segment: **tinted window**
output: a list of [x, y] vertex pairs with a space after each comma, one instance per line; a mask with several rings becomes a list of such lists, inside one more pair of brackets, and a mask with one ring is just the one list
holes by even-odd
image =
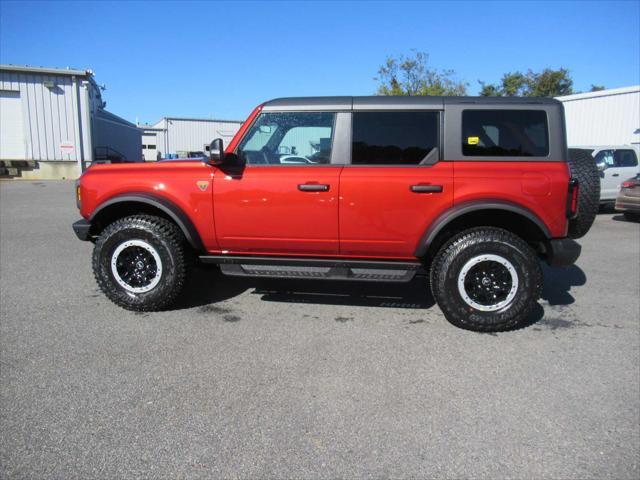
[[335, 114], [323, 112], [288, 112], [284, 113], [264, 113], [259, 116], [245, 136], [238, 149], [238, 155], [244, 158], [247, 164], [263, 164], [284, 165], [297, 164], [302, 165], [325, 164], [330, 163]]
[[543, 157], [547, 156], [549, 152], [548, 129], [546, 112], [531, 110], [467, 110], [463, 112], [462, 121], [463, 132], [462, 145], [463, 156], [491, 156], [500, 157], [504, 156]]
[[637, 167], [638, 163], [634, 150], [614, 150], [614, 160], [615, 166], [620, 167]]
[[398, 165], [409, 164], [416, 165], [421, 163], [433, 149], [438, 147], [438, 112], [354, 112], [353, 117], [352, 164], [377, 164]]

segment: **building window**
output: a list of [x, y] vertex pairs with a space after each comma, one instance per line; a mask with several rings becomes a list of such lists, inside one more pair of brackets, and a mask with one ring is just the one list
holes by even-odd
[[462, 127], [463, 131], [462, 146], [463, 156], [522, 157], [544, 157], [548, 155], [549, 151], [548, 128], [546, 112], [541, 110], [465, 110], [462, 116]]
[[438, 134], [438, 112], [354, 112], [353, 120], [352, 164], [369, 165], [417, 165], [423, 163], [432, 163], [433, 149], [437, 160]]

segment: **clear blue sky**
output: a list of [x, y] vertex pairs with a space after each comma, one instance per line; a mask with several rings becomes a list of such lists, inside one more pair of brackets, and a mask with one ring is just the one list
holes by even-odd
[[572, 72], [575, 90], [588, 90], [593, 83], [613, 88], [640, 84], [640, 1], [564, 2], [357, 2], [235, 3], [197, 2], [11, 2], [0, 0], [0, 63], [94, 69], [98, 83], [107, 85], [105, 95], [109, 110], [132, 121], [151, 122], [165, 116], [188, 116], [243, 119], [255, 104], [274, 97], [313, 95], [373, 95], [377, 86], [373, 78], [386, 56], [407, 53], [412, 49], [429, 52], [431, 67], [456, 70], [458, 78], [469, 83], [469, 93], [478, 93], [478, 79], [494, 83], [507, 71], [566, 67]]

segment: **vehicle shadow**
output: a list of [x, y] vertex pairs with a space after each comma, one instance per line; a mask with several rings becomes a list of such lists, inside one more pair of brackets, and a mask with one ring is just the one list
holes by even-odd
[[634, 218], [628, 218], [621, 214], [617, 214], [612, 217], [612, 220], [620, 222], [631, 223], [640, 223], [640, 214], [636, 215], [638, 216]]
[[[575, 303], [575, 298], [569, 293], [572, 287], [585, 285], [587, 278], [582, 269], [576, 265], [564, 267], [551, 267], [543, 263], [543, 287], [541, 295], [541, 299], [547, 301], [550, 306], [565, 306]], [[527, 321], [517, 326], [516, 330], [529, 327], [542, 321], [545, 314], [544, 307], [539, 303], [537, 303]], [[572, 321], [568, 320], [559, 319], [551, 322], [554, 325], [562, 325], [571, 326]]]
[[587, 278], [582, 269], [576, 265], [572, 265], [567, 267], [550, 267], [543, 263], [543, 274], [544, 280], [541, 298], [545, 300], [551, 305], [568, 305], [574, 303], [576, 299], [569, 293], [572, 287], [585, 285]]
[[383, 307], [392, 308], [427, 309], [432, 307], [435, 303], [427, 285], [427, 278], [420, 275], [408, 283], [386, 283], [289, 279], [243, 278], [222, 275], [216, 267], [208, 266], [198, 266], [193, 269], [185, 287], [184, 292], [174, 309], [178, 310], [208, 305], [232, 298], [252, 289], [252, 294], [261, 295], [261, 300], [270, 302]]
[[[259, 295], [262, 301], [270, 302], [321, 305], [418, 309], [430, 309], [436, 304], [427, 285], [427, 277], [417, 275], [410, 283], [387, 283], [309, 280], [291, 279], [265, 279], [224, 276], [215, 266], [199, 266], [194, 268], [179, 302], [174, 306], [176, 310], [207, 306], [235, 297], [249, 290], [254, 295]], [[587, 279], [582, 269], [575, 265], [567, 267], [555, 268], [543, 264], [544, 285], [541, 298], [553, 306], [573, 304], [575, 300], [570, 292], [573, 287], [584, 285]], [[542, 320], [544, 316], [544, 308], [538, 303], [527, 321], [519, 325], [516, 329], [526, 328]]]
[[188, 276], [183, 292], [174, 306], [171, 310], [178, 310], [213, 304], [238, 296], [256, 284], [245, 279], [221, 275], [220, 269], [214, 266], [201, 264], [193, 267]]
[[258, 287], [252, 293], [261, 296], [261, 300], [275, 302], [319, 304], [326, 305], [345, 305], [352, 306], [421, 309], [431, 308], [435, 303], [430, 291], [426, 277], [417, 275], [410, 283], [389, 283], [367, 282], [335, 281], [331, 282], [308, 280], [304, 281], [277, 279], [263, 279]]

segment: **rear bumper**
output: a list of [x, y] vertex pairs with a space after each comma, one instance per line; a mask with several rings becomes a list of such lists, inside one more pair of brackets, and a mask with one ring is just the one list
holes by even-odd
[[90, 231], [91, 225], [86, 219], [82, 219], [72, 223], [72, 227], [76, 235], [80, 240], [84, 241], [88, 241], [91, 239], [90, 235]]
[[615, 204], [615, 210], [619, 211], [623, 211], [634, 212], [640, 213], [640, 197], [634, 197], [624, 196], [620, 195]]
[[580, 255], [581, 251], [581, 246], [574, 240], [567, 238], [563, 238], [561, 239], [553, 239], [549, 241], [548, 246], [547, 258], [546, 259], [548, 264], [553, 267], [568, 266], [574, 264]]

